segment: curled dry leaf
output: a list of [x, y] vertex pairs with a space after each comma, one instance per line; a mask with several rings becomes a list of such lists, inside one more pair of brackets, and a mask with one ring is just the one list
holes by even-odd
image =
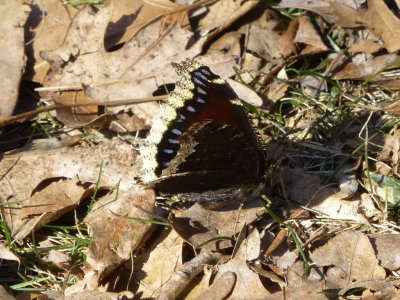
[[20, 239], [46, 223], [75, 208], [83, 198], [87, 196], [88, 184], [96, 182], [99, 178], [100, 164], [104, 161], [104, 167], [101, 176], [100, 187], [109, 187], [113, 188], [119, 185], [119, 190], [126, 190], [135, 185], [134, 177], [138, 174], [140, 166], [135, 163], [137, 157], [131, 146], [122, 141], [112, 140], [90, 147], [77, 146], [69, 148], [30, 151], [4, 156], [0, 163], [0, 197], [4, 202], [1, 208], [5, 222], [10, 229], [14, 238]]
[[322, 15], [328, 22], [335, 23], [336, 26], [347, 28], [356, 28], [364, 25], [376, 35], [382, 38], [385, 44], [384, 47], [391, 53], [400, 49], [400, 41], [398, 38], [399, 35], [400, 21], [384, 1], [378, 0], [367, 0], [368, 9], [354, 9], [361, 6], [359, 2], [358, 4], [354, 1], [345, 1], [348, 3], [339, 3], [343, 1], [331, 1], [327, 0], [313, 1], [303, 1], [285, 0], [280, 3], [280, 7], [292, 7], [301, 8], [313, 11]]
[[26, 199], [19, 205], [12, 204], [7, 207], [2, 208], [4, 219], [11, 231], [12, 236], [16, 240], [20, 240], [28, 236], [31, 232], [40, 228], [44, 225], [58, 218], [62, 215], [76, 208], [79, 204], [88, 194], [87, 190], [90, 185], [81, 184], [77, 179], [70, 179], [62, 180], [49, 183], [46, 187]]
[[29, 7], [22, 3], [24, 1], [2, 1], [0, 4], [0, 20], [1, 18], [0, 28], [2, 43], [0, 43], [0, 52], [2, 55], [0, 58], [0, 72], [2, 76], [0, 83], [1, 96], [0, 101], [0, 116], [7, 116], [12, 115], [18, 98], [18, 94], [21, 77], [24, 70], [25, 63], [24, 40], [24, 24], [28, 16]]
[[137, 250], [151, 226], [152, 214], [155, 203], [155, 196], [153, 190], [145, 190], [138, 187], [124, 191], [116, 192], [105, 197], [96, 202], [92, 210], [85, 219], [85, 221], [91, 229], [92, 241], [87, 254], [87, 262], [95, 270], [99, 280], [108, 274], [123, 262], [131, 257], [132, 253]]

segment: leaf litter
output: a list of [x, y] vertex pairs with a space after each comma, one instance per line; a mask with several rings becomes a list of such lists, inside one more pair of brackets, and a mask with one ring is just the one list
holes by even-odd
[[[27, 288], [41, 288], [49, 299], [64, 297], [80, 299], [98, 297], [113, 299], [124, 296], [130, 298], [240, 299], [262, 297], [269, 299], [326, 299], [332, 291], [336, 296], [397, 298], [399, 294], [398, 158], [398, 49], [398, 7], [386, 1], [280, 1], [276, 7], [256, 1], [134, 1], [120, 0], [99, 4], [71, 6], [59, 1], [36, 1], [24, 6], [22, 1], [2, 4], [5, 12], [18, 10], [18, 14], [6, 14], [1, 29], [7, 41], [7, 59], [1, 62], [7, 79], [0, 108], [2, 129], [0, 139], [1, 250], [2, 268], [14, 276], [8, 281], [2, 280], [2, 285], [17, 294]], [[256, 107], [252, 112], [260, 129], [283, 148], [268, 158], [272, 173], [261, 197], [220, 207], [206, 207], [197, 203], [186, 209], [155, 198], [154, 190], [142, 188], [138, 182], [141, 165], [137, 149], [159, 108], [155, 100], [165, 99], [177, 78], [170, 63], [195, 58], [229, 81], [240, 96]], [[32, 103], [25, 107], [19, 103], [28, 82], [39, 84], [29, 92], [40, 97], [39, 107], [49, 108], [9, 118], [10, 114], [28, 111]], [[74, 240], [71, 250], [67, 245], [68, 240]]]

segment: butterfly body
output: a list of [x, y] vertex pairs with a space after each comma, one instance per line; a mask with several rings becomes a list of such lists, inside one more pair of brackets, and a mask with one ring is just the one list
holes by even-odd
[[252, 125], [247, 112], [231, 87], [217, 75], [211, 72], [209, 68], [192, 60], [188, 60], [175, 66], [179, 77], [176, 87], [167, 101], [161, 107], [159, 116], [155, 118], [152, 129], [141, 150], [143, 161], [142, 181], [147, 185], [155, 187], [160, 193], [173, 196], [179, 201], [215, 201], [235, 197], [244, 191], [250, 191], [262, 181], [266, 166], [263, 144]]

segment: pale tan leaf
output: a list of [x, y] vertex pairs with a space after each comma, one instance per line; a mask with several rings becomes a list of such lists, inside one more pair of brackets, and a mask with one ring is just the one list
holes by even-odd
[[252, 105], [258, 107], [262, 106], [263, 102], [262, 98], [252, 89], [245, 85], [241, 83], [234, 80], [228, 78], [227, 81], [229, 84], [233, 89], [238, 96], [239, 98]]
[[48, 290], [44, 292], [46, 299], [52, 299], [75, 300], [91, 300], [95, 299], [102, 300], [114, 300], [125, 299], [125, 298], [129, 299], [133, 299], [133, 294], [128, 292], [123, 292], [117, 293], [101, 291], [87, 290], [72, 294], [65, 294], [59, 291], [55, 290]]
[[183, 26], [188, 24], [187, 15], [188, 7], [180, 5], [168, 0], [139, 0], [135, 1], [127, 0], [114, 1], [114, 7], [106, 33], [105, 38], [105, 46], [107, 50], [118, 43], [126, 42], [133, 38], [141, 29], [163, 17], [168, 16], [170, 21], [177, 21]]
[[141, 293], [143, 298], [148, 297], [154, 297], [159, 296], [162, 288], [170, 278], [176, 269], [177, 270], [182, 264], [182, 245], [183, 241], [177, 233], [173, 230], [164, 229], [154, 240], [151, 247], [143, 250], [140, 255], [136, 258], [135, 263], [134, 277], [139, 284], [137, 289], [137, 293]]
[[0, 259], [3, 260], [7, 260], [19, 262], [17, 263], [20, 264], [20, 260], [14, 253], [1, 243], [0, 244]]
[[32, 7], [32, 11], [26, 25], [26, 28], [28, 32], [29, 41], [29, 45], [26, 49], [28, 58], [28, 64], [24, 76], [26, 78], [41, 83], [43, 83], [44, 78], [50, 67], [50, 65], [40, 56], [40, 52], [53, 50], [62, 45], [72, 19], [77, 14], [78, 10], [72, 6], [66, 6], [61, 2], [57, 0], [48, 0], [44, 1], [36, 1]]
[[240, 0], [236, 1], [226, 0], [220, 0], [211, 5], [207, 8], [200, 9], [195, 13], [199, 14], [204, 13], [204, 9], [206, 13], [204, 17], [200, 19], [199, 26], [199, 30], [201, 30], [202, 34], [213, 32], [214, 35], [230, 26], [241, 17], [247, 13], [258, 4], [252, 1], [246, 1]]
[[72, 262], [72, 260], [70, 256], [60, 251], [54, 250], [50, 250], [48, 254], [44, 257], [43, 256], [43, 261], [51, 263], [54, 266], [60, 269], [61, 270], [68, 271], [72, 266], [71, 260]]
[[7, 292], [7, 291], [4, 287], [0, 285], [0, 299], [7, 300], [15, 300], [16, 298]]
[[150, 228], [153, 217], [153, 211], [155, 203], [155, 196], [153, 190], [144, 190], [140, 188], [133, 188], [126, 191], [119, 191], [109, 195], [97, 201], [92, 210], [85, 219], [85, 221], [91, 229], [92, 241], [87, 254], [87, 262], [95, 270], [99, 280], [109, 273], [126, 260], [137, 250], [145, 235]]
[[370, 39], [364, 39], [366, 40], [362, 40], [350, 46], [351, 47], [347, 50], [350, 52], [354, 53], [359, 52], [372, 54], [378, 51], [382, 48], [382, 45], [380, 45], [374, 41]]
[[0, 116], [11, 116], [17, 102], [21, 77], [24, 70], [25, 63], [24, 42], [24, 24], [28, 16], [30, 10], [28, 6], [24, 5], [23, 1], [17, 0], [19, 1], [2, 1], [0, 4], [0, 30], [1, 34], [0, 51], [2, 54], [0, 58], [0, 74], [2, 74], [2, 78], [0, 82], [1, 97], [0, 100]]
[[294, 41], [297, 43], [301, 43], [310, 47], [302, 51], [303, 54], [308, 53], [313, 53], [313, 54], [322, 52], [328, 50], [328, 48], [322, 40], [320, 35], [315, 28], [308, 16], [301, 16], [298, 21], [299, 23], [297, 32]]
[[284, 291], [278, 292], [273, 294], [268, 297], [268, 300], [278, 300], [282, 299], [295, 300], [299, 299], [316, 300], [324, 300], [328, 299], [324, 294], [325, 285], [325, 281], [319, 281], [315, 282], [308, 280], [303, 280], [302, 285], [298, 287], [285, 289]]

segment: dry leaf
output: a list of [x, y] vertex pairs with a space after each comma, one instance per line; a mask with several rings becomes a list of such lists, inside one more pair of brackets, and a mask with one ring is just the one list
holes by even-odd
[[258, 275], [250, 269], [246, 262], [253, 260], [258, 259], [260, 252], [260, 237], [257, 230], [255, 228], [240, 245], [238, 251], [233, 259], [224, 264], [219, 266], [218, 274], [216, 276], [216, 280], [226, 272], [233, 272], [236, 276], [236, 283], [234, 289], [230, 295], [230, 298], [234, 299], [253, 298], [261, 298], [269, 296], [269, 292], [263, 286]]
[[301, 169], [282, 169], [282, 177], [285, 181], [287, 194], [290, 199], [315, 210], [330, 218], [344, 220], [352, 220], [364, 224], [369, 224], [365, 217], [359, 212], [361, 209], [359, 199], [341, 200], [347, 196], [331, 186], [324, 186], [320, 184], [320, 179], [319, 175], [306, 173]]
[[[116, 140], [112, 140], [90, 147], [77, 146], [70, 148], [28, 151], [4, 156], [0, 163], [0, 198], [4, 199], [1, 208], [4, 220], [12, 231], [14, 238], [19, 239], [27, 235], [31, 230], [36, 229], [48, 222], [55, 219], [66, 212], [74, 209], [86, 195], [88, 185], [84, 184], [97, 182], [100, 170], [100, 162], [104, 161], [104, 167], [101, 176], [100, 187], [115, 188], [118, 184], [120, 190], [124, 191], [135, 185], [134, 177], [138, 174], [140, 168], [139, 164], [134, 165], [137, 158], [131, 146], [124, 142]], [[60, 179], [70, 178], [71, 180], [60, 181]]]
[[20, 264], [20, 259], [11, 251], [5, 246], [1, 243], [0, 244], [0, 259], [3, 260], [15, 261], [19, 263], [17, 264]]
[[246, 224], [250, 224], [258, 218], [258, 214], [261, 209], [255, 201], [249, 201], [239, 210], [237, 209], [240, 203], [233, 201], [229, 205], [219, 210], [212, 210], [206, 209], [198, 203], [189, 208], [173, 218], [172, 225], [177, 232], [189, 243], [194, 246], [198, 246], [213, 239], [217, 238], [216, 242], [208, 243], [202, 246], [208, 249], [213, 249], [216, 247], [220, 249], [233, 247], [229, 239], [237, 234]]
[[268, 91], [268, 95], [267, 93], [268, 98], [275, 102], [281, 99], [286, 93], [289, 87], [287, 83], [284, 81], [288, 81], [288, 77], [285, 68], [283, 68], [278, 72], [277, 77], [277, 79], [273, 79], [275, 80], [270, 84]]
[[24, 238], [33, 231], [38, 229], [56, 219], [62, 215], [75, 209], [79, 204], [88, 194], [87, 188], [90, 186], [79, 183], [76, 179], [68, 179], [52, 182], [41, 190], [33, 194], [30, 198], [26, 199], [19, 206], [12, 205], [8, 208], [3, 208], [3, 213], [4, 219], [9, 227], [12, 235], [15, 240], [20, 240]]
[[198, 26], [201, 36], [212, 32], [211, 37], [222, 31], [227, 28], [233, 24], [241, 17], [246, 14], [259, 3], [252, 1], [247, 1], [239, 0], [235, 1], [229, 0], [221, 0], [214, 3], [206, 8], [204, 7], [193, 13], [195, 14], [193, 15], [205, 13], [205, 16], [201, 18]]
[[382, 45], [380, 45], [374, 41], [370, 39], [364, 39], [366, 40], [362, 40], [350, 46], [351, 47], [347, 50], [351, 53], [355, 53], [359, 52], [371, 54], [376, 52], [380, 50], [382, 47]]
[[[151, 226], [152, 214], [155, 203], [155, 196], [153, 190], [145, 190], [138, 188], [134, 188], [129, 190], [116, 192], [105, 197], [97, 201], [93, 207], [93, 210], [86, 216], [85, 221], [91, 229], [92, 241], [87, 254], [87, 262], [95, 270], [99, 280], [112, 271], [124, 261], [130, 258], [133, 252], [137, 251], [140, 244], [144, 240], [144, 236]], [[148, 220], [148, 222], [141, 222], [140, 220]], [[134, 220], [128, 219], [133, 217]]]
[[346, 293], [352, 289], [358, 289], [363, 288], [367, 290], [362, 294], [362, 299], [399, 299], [400, 293], [398, 287], [400, 283], [399, 279], [385, 279], [381, 280], [371, 280], [362, 282], [358, 282], [352, 283], [341, 289], [338, 293], [342, 295]]
[[321, 14], [328, 22], [335, 23], [336, 26], [347, 28], [356, 28], [362, 26], [364, 26], [371, 30], [374, 34], [382, 38], [384, 42], [384, 46], [390, 54], [400, 49], [400, 41], [398, 38], [400, 31], [400, 21], [397, 17], [386, 4], [385, 1], [377, 0], [367, 0], [368, 9], [354, 9], [360, 5], [353, 1], [349, 1], [345, 2], [341, 1], [331, 1], [327, 0], [309, 1], [283, 0], [279, 5], [282, 7], [293, 7], [307, 9]]
[[375, 57], [367, 56], [364, 54], [358, 54], [353, 56], [350, 62], [346, 63], [344, 66], [340, 66], [339, 71], [332, 73], [334, 74], [332, 78], [336, 80], [349, 79], [370, 79], [384, 70], [388, 68], [393, 68], [400, 65], [400, 57], [396, 54], [391, 54], [383, 55]]
[[[201, 53], [205, 37], [192, 43], [193, 33], [175, 23], [171, 23], [163, 19], [147, 24], [128, 42], [121, 49], [111, 52], [105, 52], [102, 38], [112, 12], [113, 6], [111, 2], [108, 6], [104, 6], [95, 14], [88, 8], [80, 11], [75, 17], [62, 46], [56, 50], [44, 53], [44, 57], [52, 64], [52, 70], [46, 78], [45, 86], [59, 86], [74, 87], [75, 90], [49, 94], [57, 103], [66, 104], [84, 103], [91, 99], [102, 101], [107, 101], [149, 97], [158, 89], [165, 90], [163, 85], [175, 82], [177, 77], [171, 66], [171, 62], [178, 62]], [[82, 125], [94, 119], [98, 115], [97, 106], [69, 110], [69, 115], [59, 115], [63, 121], [71, 125]], [[230, 75], [233, 75], [234, 56], [226, 54], [222, 50], [198, 59], [202, 63], [211, 65], [221, 61], [226, 65], [230, 64]], [[130, 106], [131, 110], [148, 125], [158, 106], [155, 102]], [[118, 113], [122, 107], [108, 107], [105, 112], [112, 113]], [[84, 89], [79, 88], [83, 85]]]
[[268, 300], [278, 300], [282, 299], [293, 300], [301, 299], [314, 300], [324, 300], [329, 299], [324, 294], [325, 282], [321, 281], [319, 282], [315, 282], [307, 280], [303, 280], [302, 285], [298, 287], [285, 289], [284, 291], [272, 294], [268, 298]]
[[32, 10], [25, 26], [28, 33], [29, 41], [29, 46], [25, 48], [28, 58], [27, 65], [27, 69], [24, 74], [24, 78], [42, 83], [50, 67], [48, 63], [41, 58], [40, 52], [53, 50], [62, 45], [65, 36], [69, 28], [71, 21], [78, 11], [75, 7], [63, 5], [62, 1], [54, 0], [48, 0], [44, 1], [34, 1], [34, 4], [31, 6]]
[[376, 255], [379, 260], [381, 266], [392, 271], [396, 271], [400, 269], [400, 254], [399, 250], [400, 244], [400, 235], [396, 234], [374, 234], [368, 236], [376, 252]]
[[[278, 41], [281, 39], [281, 35], [279, 31], [279, 27], [284, 27], [279, 25], [284, 22], [282, 17], [273, 10], [266, 10], [261, 17], [254, 21], [251, 25], [252, 30], [248, 32], [248, 41], [246, 45], [248, 52], [254, 53], [268, 61], [275, 59], [282, 59], [284, 51], [282, 51], [281, 46]], [[242, 29], [248, 31], [247, 27]]]
[[326, 92], [328, 90], [327, 85], [327, 83], [325, 79], [319, 76], [308, 75], [301, 79], [301, 83], [302, 91], [305, 95], [313, 97], [317, 95], [322, 92]]
[[159, 296], [162, 288], [172, 275], [174, 271], [182, 265], [182, 245], [183, 241], [174, 230], [168, 230], [164, 229], [156, 238], [152, 243], [152, 247], [148, 249], [144, 249], [142, 253], [136, 258], [135, 263], [134, 277], [138, 285], [136, 292], [141, 294], [143, 298], [154, 297]]
[[278, 38], [278, 42], [281, 48], [283, 56], [287, 57], [292, 54], [295, 54], [297, 49], [294, 39], [296, 35], [298, 28], [299, 25], [297, 20], [292, 20], [289, 24], [287, 28], [280, 38]]
[[400, 31], [400, 21], [396, 15], [391, 10], [384, 1], [378, 0], [367, 0], [368, 8], [367, 10], [355, 10], [345, 5], [333, 2], [331, 3], [330, 12], [337, 16], [338, 20], [334, 23], [338, 26], [354, 28], [363, 24], [368, 28], [376, 35], [382, 38], [385, 44], [384, 46], [388, 51], [390, 53], [394, 52], [400, 49], [400, 42], [398, 38]]
[[95, 299], [104, 300], [114, 300], [127, 299], [125, 298], [132, 299], [134, 294], [124, 292], [118, 293], [99, 291], [86, 290], [75, 294], [66, 295], [61, 292], [54, 290], [48, 290], [44, 292], [46, 299], [52, 299], [75, 300], [91, 300]]
[[30, 9], [22, 1], [18, 0], [19, 1], [2, 1], [0, 4], [0, 17], [1, 21], [0, 25], [0, 29], [2, 41], [0, 44], [0, 53], [2, 53], [0, 60], [0, 72], [2, 76], [0, 83], [1, 96], [0, 101], [0, 116], [11, 116], [17, 102], [20, 82], [22, 74], [24, 70], [25, 63], [24, 40], [24, 24], [27, 18]]
[[261, 97], [252, 89], [245, 85], [234, 80], [227, 78], [227, 80], [226, 80], [238, 96], [239, 98], [252, 105], [257, 107], [261, 107], [263, 103], [263, 101]]
[[383, 203], [389, 203], [393, 204], [397, 206], [400, 205], [400, 180], [392, 176], [385, 176], [371, 171], [365, 174], [364, 182], [367, 188], [371, 190], [374, 194], [378, 195]]
[[301, 51], [302, 54], [314, 54], [326, 51], [328, 48], [322, 40], [319, 34], [312, 23], [308, 16], [301, 16], [298, 21], [299, 23], [297, 32], [293, 42], [305, 44], [307, 47]]
[[119, 0], [114, 2], [114, 8], [107, 29], [104, 40], [105, 40], [105, 48], [109, 49], [118, 43], [123, 43], [128, 41], [134, 37], [141, 29], [163, 17], [170, 15], [169, 21], [178, 21], [182, 27], [188, 25], [187, 14], [189, 7], [179, 5], [169, 0], [138, 0], [134, 1], [128, 0]]
[[7, 300], [15, 300], [16, 298], [8, 293], [4, 287], [0, 285], [0, 299]]
[[227, 273], [222, 274], [218, 279], [214, 281], [212, 285], [203, 293], [194, 299], [198, 300], [205, 299], [210, 299], [221, 300], [226, 299], [232, 290], [234, 286], [236, 281], [236, 277], [234, 273], [230, 272], [225, 272]]
[[71, 257], [68, 255], [62, 252], [55, 250], [50, 250], [48, 254], [44, 257], [43, 256], [43, 261], [51, 263], [54, 266], [60, 269], [60, 270], [69, 271], [73, 266], [71, 262]]
[[171, 277], [168, 281], [162, 288], [160, 295], [157, 299], [164, 300], [172, 299], [176, 299], [178, 295], [180, 295], [183, 290], [188, 287], [188, 286], [193, 279], [202, 272], [204, 266], [209, 265], [213, 265], [217, 263], [220, 259], [221, 255], [217, 253], [208, 252], [208, 251], [203, 250], [191, 260], [185, 263], [174, 272]]
[[367, 280], [384, 279], [386, 275], [384, 268], [380, 267], [373, 248], [367, 236], [358, 232], [348, 231], [342, 233], [335, 237], [329, 240], [327, 244], [315, 250], [310, 256], [311, 260], [319, 267], [329, 267], [326, 272], [326, 279], [339, 285], [344, 286], [350, 283], [361, 282]]

